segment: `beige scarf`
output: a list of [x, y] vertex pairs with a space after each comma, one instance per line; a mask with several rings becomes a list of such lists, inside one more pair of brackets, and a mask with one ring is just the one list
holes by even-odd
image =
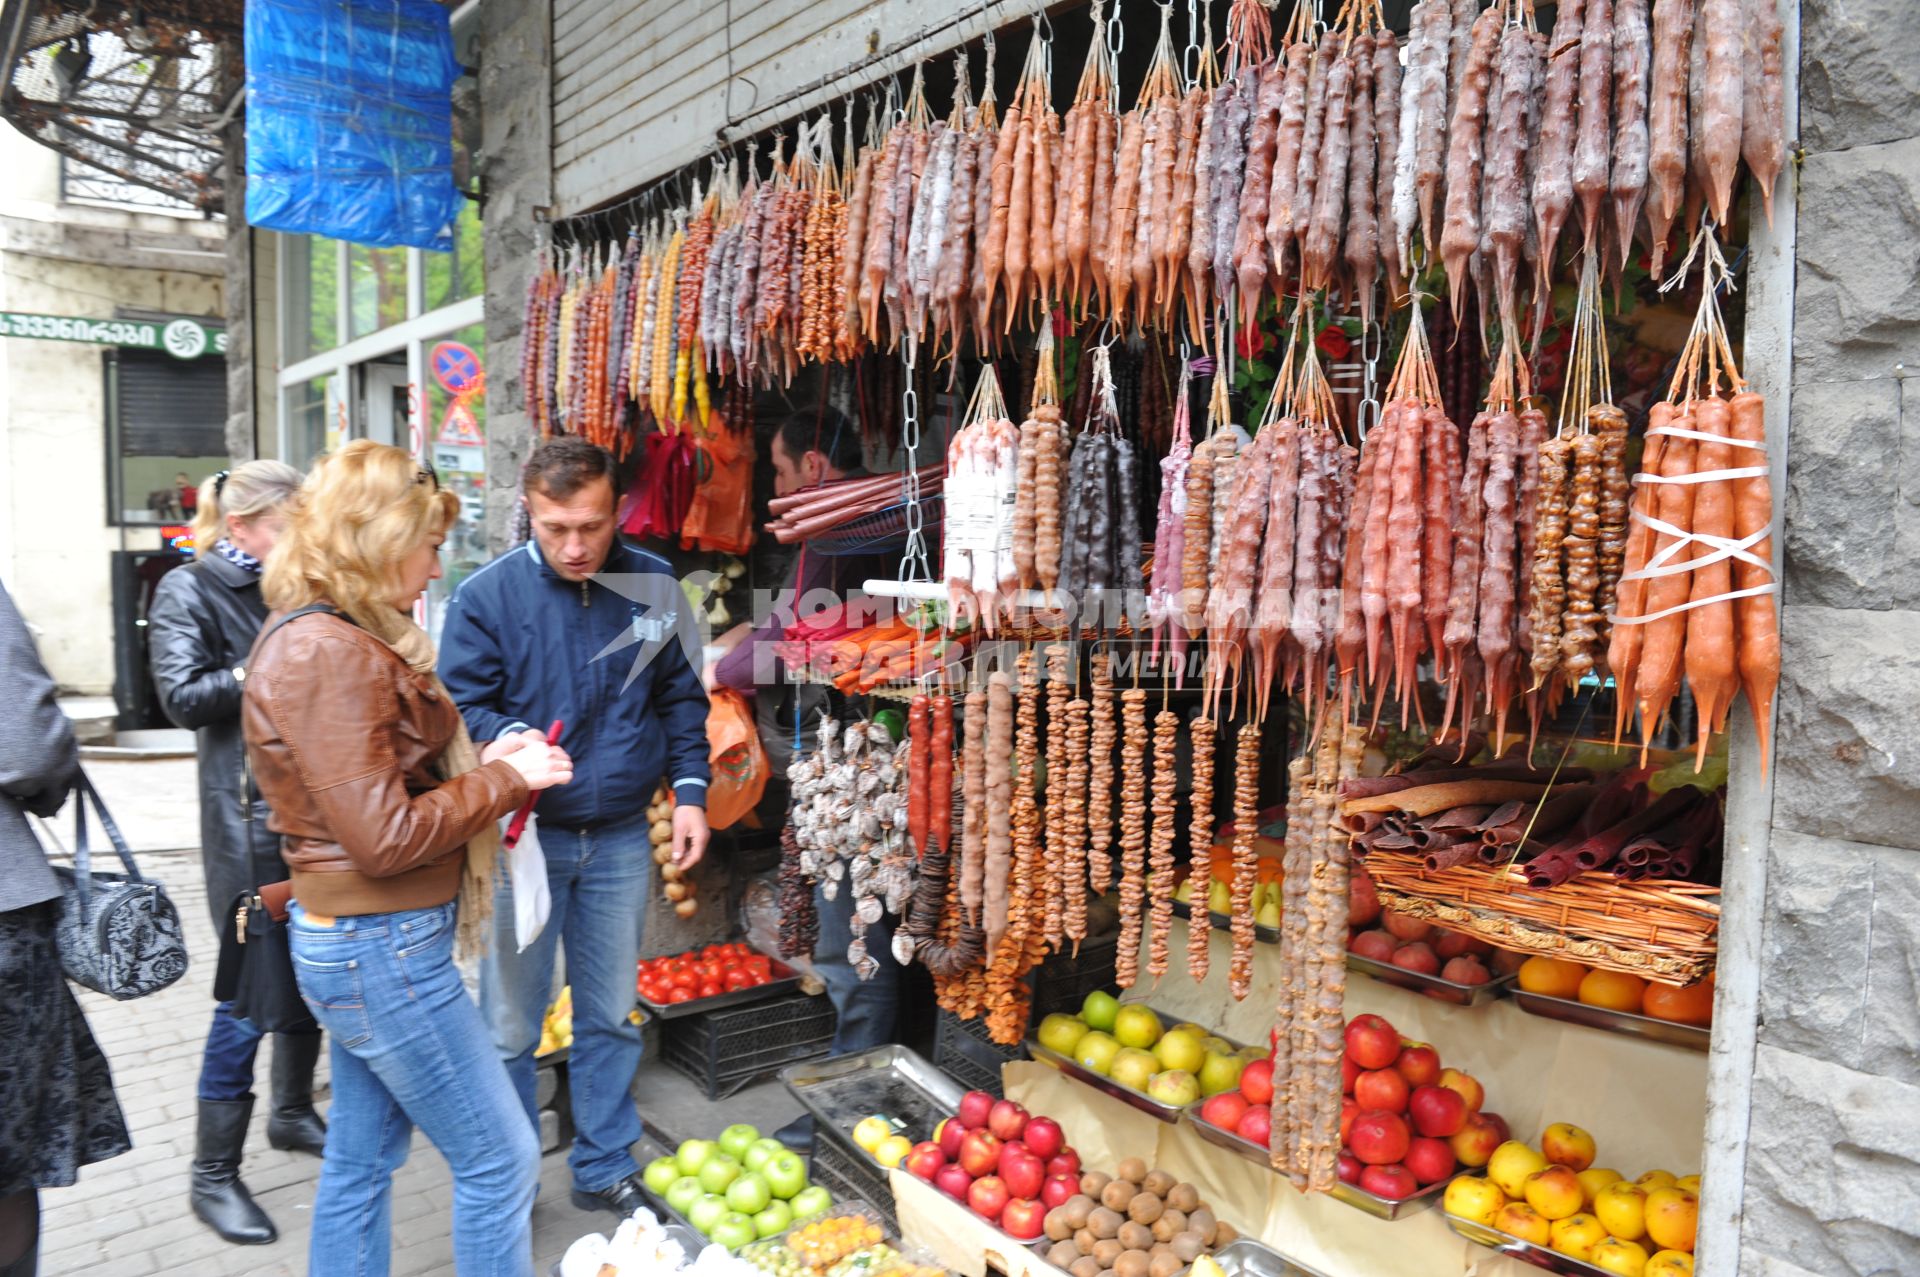
[[[504, 846], [496, 822], [489, 822], [468, 841], [457, 912], [456, 951], [463, 959], [484, 953], [490, 936], [495, 877]], [[431, 678], [436, 691], [452, 705], [452, 699], [435, 672], [437, 653], [429, 636], [406, 614], [382, 608], [379, 623], [385, 631], [373, 630], [414, 672]], [[445, 781], [480, 767], [479, 757], [462, 717], [456, 714], [456, 731], [436, 762], [435, 771]]]

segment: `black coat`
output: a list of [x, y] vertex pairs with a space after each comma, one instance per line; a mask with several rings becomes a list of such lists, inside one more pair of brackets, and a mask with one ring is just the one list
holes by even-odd
[[208, 901], [217, 936], [231, 927], [233, 898], [250, 887], [287, 878], [278, 836], [267, 832], [265, 802], [254, 802], [253, 854], [249, 863], [241, 802], [244, 748], [240, 719], [242, 684], [232, 671], [246, 664], [251, 647], [268, 614], [256, 576], [211, 553], [205, 558], [168, 573], [160, 582], [148, 614], [150, 662], [163, 707], [176, 726], [195, 730], [197, 741], [202, 849]]

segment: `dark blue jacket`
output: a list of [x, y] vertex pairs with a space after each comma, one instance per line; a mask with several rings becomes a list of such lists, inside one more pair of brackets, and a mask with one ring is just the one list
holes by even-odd
[[585, 829], [642, 814], [663, 776], [671, 779], [677, 801], [704, 806], [710, 773], [706, 723], [709, 702], [694, 664], [700, 654], [691, 607], [666, 559], [617, 541], [596, 580], [568, 583], [549, 567], [531, 540], [489, 563], [462, 582], [448, 604], [439, 646], [439, 671], [479, 747], [521, 727], [545, 731], [556, 718], [564, 722], [560, 743], [574, 761], [573, 781], [542, 793], [538, 810], [542, 822]]

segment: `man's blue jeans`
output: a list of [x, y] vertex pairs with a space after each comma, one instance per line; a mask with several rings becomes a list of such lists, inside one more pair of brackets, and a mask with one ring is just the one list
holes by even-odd
[[891, 941], [898, 920], [891, 915], [864, 929], [866, 949], [879, 965], [871, 979], [862, 982], [846, 955], [856, 926], [852, 893], [843, 881], [836, 900], [828, 900], [817, 886], [814, 901], [819, 922], [818, 937], [812, 962], [836, 1011], [837, 1021], [830, 1054], [836, 1056], [869, 1049], [892, 1041], [898, 1012], [902, 969], [893, 957]]
[[386, 1277], [391, 1253], [391, 1175], [407, 1158], [412, 1130], [417, 1125], [445, 1156], [454, 1178], [452, 1227], [455, 1268], [460, 1277], [532, 1277], [531, 1212], [539, 1175], [539, 1148], [453, 961], [455, 906], [334, 919], [330, 926], [316, 925], [297, 902], [291, 906], [291, 950], [299, 988], [330, 1040], [333, 1097], [321, 1176], [313, 1208], [310, 1273], [332, 1277]]
[[628, 1019], [636, 1006], [636, 979], [643, 916], [652, 892], [653, 868], [647, 821], [645, 817], [579, 831], [539, 823], [536, 830], [547, 864], [551, 911], [541, 935], [523, 953], [516, 950], [512, 888], [503, 875], [495, 899], [495, 934], [481, 968], [481, 1005], [495, 1044], [524, 1106], [527, 1121], [537, 1130], [534, 1054], [552, 991], [556, 946], [564, 939], [573, 1010], [573, 1042], [567, 1067], [575, 1137], [569, 1160], [575, 1187], [589, 1192], [605, 1189], [639, 1170], [630, 1148], [642, 1135], [642, 1125], [630, 1091], [642, 1054], [641, 1030]]

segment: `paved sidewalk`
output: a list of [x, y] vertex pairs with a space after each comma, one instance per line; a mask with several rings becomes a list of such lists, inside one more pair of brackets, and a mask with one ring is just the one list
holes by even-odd
[[[228, 1246], [190, 1213], [187, 1197], [200, 1054], [211, 1012], [214, 947], [197, 850], [143, 854], [142, 869], [164, 882], [185, 923], [192, 965], [184, 979], [157, 995], [124, 1003], [75, 989], [108, 1060], [135, 1145], [126, 1155], [83, 1169], [76, 1186], [43, 1192], [44, 1226], [40, 1270], [44, 1277], [244, 1277], [303, 1277], [319, 1159], [272, 1150], [266, 1145], [264, 1113], [257, 1110], [242, 1175], [282, 1235], [271, 1247]], [[135, 848], [178, 848], [198, 841], [192, 761], [90, 762], [88, 767]], [[445, 1160], [423, 1136], [416, 1135], [412, 1155], [393, 1182], [394, 1277], [452, 1274], [451, 1179]], [[643, 1115], [665, 1115], [659, 1134], [675, 1139], [744, 1119], [772, 1129], [800, 1110], [776, 1083], [753, 1087], [721, 1105], [710, 1105], [691, 1083], [661, 1066], [647, 1066], [636, 1087]], [[573, 1240], [591, 1231], [610, 1231], [614, 1217], [577, 1211], [569, 1202], [570, 1181], [564, 1147], [543, 1157], [541, 1191], [533, 1215], [536, 1269], [543, 1275]], [[265, 1105], [269, 1044], [255, 1068]], [[54, 824], [63, 841], [71, 838], [71, 814]], [[324, 1111], [327, 1069], [323, 1054], [318, 1082]]]

